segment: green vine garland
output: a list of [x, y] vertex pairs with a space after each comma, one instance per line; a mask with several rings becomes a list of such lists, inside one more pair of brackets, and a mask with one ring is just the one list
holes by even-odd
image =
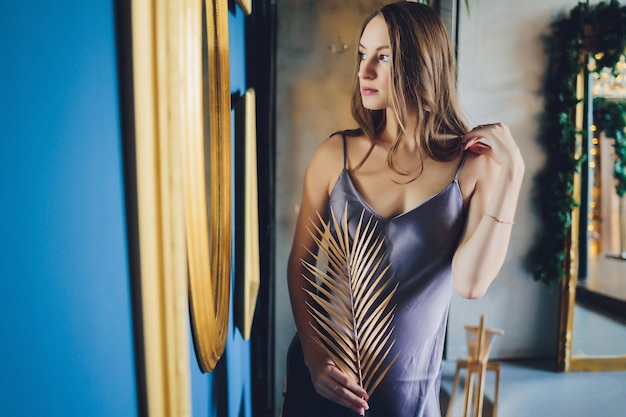
[[545, 167], [537, 179], [536, 199], [542, 224], [541, 231], [530, 254], [531, 267], [535, 280], [545, 283], [551, 288], [562, 281], [566, 273], [566, 255], [565, 250], [572, 220], [571, 213], [579, 204], [574, 197], [574, 174], [579, 171], [582, 157], [577, 157], [581, 152], [576, 147], [576, 135], [580, 133], [574, 125], [575, 108], [578, 102], [576, 95], [576, 77], [583, 68], [585, 53], [604, 53], [596, 58], [597, 72], [605, 67], [614, 68], [626, 48], [626, 7], [622, 7], [616, 0], [594, 4], [579, 3], [567, 15], [552, 24], [553, 34], [551, 39], [549, 68], [546, 80], [546, 124], [539, 140], [545, 149], [547, 159]]
[[597, 128], [597, 132], [603, 132], [609, 137], [614, 139], [615, 162], [613, 169], [613, 175], [615, 179], [615, 189], [617, 194], [621, 199], [626, 193], [626, 138], [625, 134], [626, 122], [626, 102], [619, 102], [609, 101], [603, 98], [599, 97], [594, 99], [593, 104], [593, 114], [594, 122]]

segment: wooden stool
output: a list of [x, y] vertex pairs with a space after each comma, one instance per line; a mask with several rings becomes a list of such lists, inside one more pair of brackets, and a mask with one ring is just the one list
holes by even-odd
[[469, 417], [469, 412], [471, 405], [474, 386], [474, 375], [478, 375], [477, 388], [474, 394], [474, 410], [473, 417], [482, 416], [486, 371], [493, 371], [495, 374], [495, 388], [493, 408], [493, 417], [497, 417], [497, 409], [499, 390], [499, 384], [501, 365], [499, 362], [489, 362], [488, 358], [495, 336], [499, 336], [504, 334], [503, 330], [495, 329], [484, 329], [484, 315], [480, 315], [479, 327], [465, 325], [468, 348], [468, 359], [458, 359], [447, 413], [445, 417], [452, 417], [452, 411], [454, 398], [458, 387], [460, 372], [463, 367], [467, 369], [464, 391], [464, 404], [463, 417]]

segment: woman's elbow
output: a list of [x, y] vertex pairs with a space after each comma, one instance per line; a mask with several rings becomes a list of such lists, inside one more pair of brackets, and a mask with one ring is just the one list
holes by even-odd
[[485, 295], [493, 279], [481, 279], [481, 277], [462, 274], [456, 276], [453, 272], [453, 287], [456, 293], [462, 297], [468, 299], [479, 299]]
[[459, 262], [453, 262], [452, 268], [453, 284], [455, 292], [463, 298], [472, 299], [478, 299], [483, 297], [486, 293], [491, 284], [495, 279], [500, 268], [478, 268], [480, 267], [472, 268], [459, 268]]
[[486, 294], [487, 288], [479, 285], [464, 285], [455, 283], [454, 288], [455, 292], [462, 297], [468, 299], [477, 299], [481, 298]]

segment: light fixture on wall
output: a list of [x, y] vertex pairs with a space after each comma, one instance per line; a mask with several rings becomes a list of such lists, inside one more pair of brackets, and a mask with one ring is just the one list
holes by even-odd
[[329, 50], [334, 54], [342, 54], [347, 50], [349, 49], [349, 46], [338, 37], [336, 41], [330, 44], [327, 48]]

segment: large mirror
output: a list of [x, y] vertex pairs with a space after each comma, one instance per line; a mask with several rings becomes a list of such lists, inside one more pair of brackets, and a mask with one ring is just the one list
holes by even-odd
[[569, 170], [559, 167], [562, 178], [571, 178], [571, 182], [566, 183], [566, 199], [570, 202], [571, 212], [558, 216], [563, 225], [565, 244], [562, 261], [564, 277], [561, 282], [560, 322], [557, 366], [560, 371], [626, 370], [626, 199], [624, 195], [626, 154], [624, 150], [624, 118], [626, 114], [626, 65], [624, 57], [626, 35], [621, 35], [621, 17], [626, 9], [614, 1], [592, 5], [579, 3], [570, 13], [555, 25], [556, 44], [562, 49], [551, 67], [552, 77], [559, 76], [563, 81], [560, 85], [550, 87], [558, 98], [551, 103], [560, 129], [553, 141], [562, 145], [563, 155], [550, 161], [564, 164], [571, 162]]
[[[626, 369], [626, 234], [626, 215], [622, 185], [619, 180], [625, 162], [619, 148], [623, 140], [623, 123], [626, 106], [626, 67], [623, 54], [615, 68], [598, 68], [596, 58], [601, 58], [601, 52], [586, 56], [586, 67], [580, 77], [583, 109], [583, 115], [580, 127], [583, 132], [582, 149], [586, 156], [582, 164], [580, 179], [580, 208], [579, 259], [574, 303], [570, 366], [574, 369]], [[620, 118], [622, 127], [613, 127], [615, 123], [620, 124]]]

